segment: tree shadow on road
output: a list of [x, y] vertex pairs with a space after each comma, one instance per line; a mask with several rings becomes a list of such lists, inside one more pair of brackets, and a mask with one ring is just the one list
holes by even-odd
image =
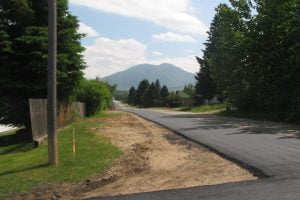
[[200, 133], [202, 129], [203, 130], [217, 130], [224, 133], [229, 136], [231, 135], [246, 134], [270, 134], [280, 136], [276, 139], [300, 139], [300, 126], [291, 124], [283, 123], [279, 123], [246, 119], [219, 116], [206, 114], [182, 114], [178, 115], [171, 115], [163, 117], [166, 119], [194, 119], [192, 127], [184, 128], [178, 130], [184, 131], [188, 131], [199, 130]]

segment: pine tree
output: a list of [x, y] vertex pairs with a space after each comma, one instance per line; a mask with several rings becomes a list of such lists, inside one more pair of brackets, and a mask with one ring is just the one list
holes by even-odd
[[136, 97], [136, 91], [134, 87], [131, 87], [129, 91], [128, 100], [128, 104], [131, 105], [136, 105], [136, 99], [135, 101]]
[[151, 107], [155, 106], [156, 92], [156, 88], [154, 83], [151, 83], [148, 89], [145, 93], [143, 97], [144, 99], [143, 106], [146, 107]]
[[157, 106], [161, 106], [161, 88], [160, 81], [157, 79], [155, 83], [155, 94], [154, 105]]
[[[47, 26], [47, 0], [20, 0], [16, 1], [6, 0], [0, 0], [0, 44], [1, 48], [0, 53], [0, 59], [1, 63], [0, 68], [0, 124], [12, 124], [16, 126], [25, 126], [29, 129], [30, 125], [28, 98], [46, 98], [47, 72], [47, 47], [48, 43]], [[83, 35], [78, 33], [78, 19], [68, 11], [67, 0], [58, 0], [58, 84], [58, 96], [60, 101], [68, 101], [74, 92], [75, 88], [77, 87], [82, 76], [82, 70], [85, 66], [81, 54], [84, 49], [81, 45], [80, 41]]]
[[161, 90], [161, 94], [162, 102], [163, 106], [167, 106], [167, 99], [169, 95], [169, 93], [168, 89], [166, 85], [164, 85]]
[[146, 97], [145, 95], [150, 85], [149, 86], [149, 81], [144, 79], [140, 82], [138, 87], [136, 91], [136, 105], [141, 106], [139, 107], [143, 107], [145, 103]]
[[194, 97], [196, 104], [200, 105], [204, 104], [205, 100], [211, 100], [216, 94], [216, 92], [215, 85], [211, 76], [209, 66], [205, 60], [198, 57], [196, 57], [197, 60], [200, 66], [200, 70], [199, 71], [196, 75], [195, 78], [197, 82], [196, 81], [195, 90], [195, 95]]

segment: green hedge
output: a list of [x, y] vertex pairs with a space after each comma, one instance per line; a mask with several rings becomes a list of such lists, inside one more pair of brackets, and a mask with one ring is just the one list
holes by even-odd
[[86, 110], [87, 116], [92, 116], [108, 108], [112, 100], [112, 95], [110, 91], [110, 90], [106, 84], [101, 82], [97, 80], [90, 80], [82, 79], [76, 92], [76, 100], [82, 102], [86, 103]]

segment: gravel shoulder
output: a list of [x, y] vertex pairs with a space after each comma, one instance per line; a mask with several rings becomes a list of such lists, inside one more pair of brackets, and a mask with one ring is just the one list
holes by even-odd
[[119, 159], [102, 175], [102, 179], [107, 181], [108, 183], [83, 194], [80, 198], [87, 198], [103, 196], [111, 196], [163, 190], [184, 188], [198, 186], [211, 185], [248, 180], [256, 180], [257, 178], [244, 169], [197, 144], [185, 139], [171, 131], [156, 124], [129, 113], [123, 113], [120, 117], [107, 120], [104, 127], [99, 128], [99, 134], [100, 134], [110, 139], [112, 143], [118, 146], [124, 151], [124, 155]]

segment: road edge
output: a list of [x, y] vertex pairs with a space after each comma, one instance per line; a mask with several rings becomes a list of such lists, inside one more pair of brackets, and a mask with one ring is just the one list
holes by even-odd
[[252, 174], [259, 179], [273, 178], [272, 177], [274, 176], [269, 175], [262, 170], [249, 164], [245, 162], [235, 158], [220, 151], [216, 149], [215, 148], [201, 142], [193, 139], [183, 134], [178, 131], [166, 126], [165, 125], [155, 121], [147, 118], [133, 111], [121, 109], [119, 110], [130, 113], [140, 117], [144, 119], [152, 122], [159, 125], [172, 131], [176, 134], [195, 143], [204, 147], [216, 154], [229, 161], [230, 161], [244, 169], [248, 171]]

